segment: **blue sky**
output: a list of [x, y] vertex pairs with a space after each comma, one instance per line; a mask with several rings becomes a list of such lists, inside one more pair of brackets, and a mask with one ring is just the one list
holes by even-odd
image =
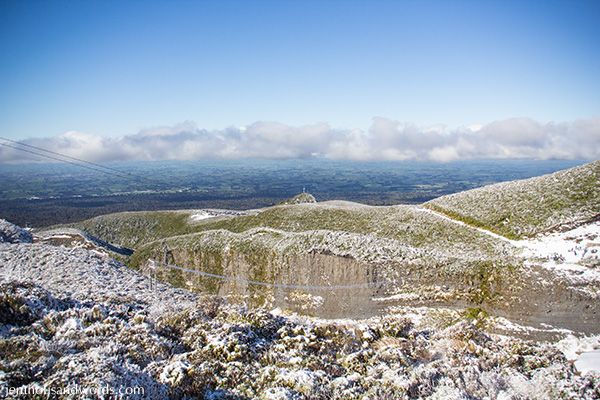
[[377, 116], [424, 125], [445, 124], [451, 127], [524, 116], [542, 122], [600, 117], [600, 1], [529, 2], [523, 1], [252, 1], [0, 1], [0, 134], [16, 139], [57, 135], [72, 130], [105, 136], [131, 135], [142, 129], [194, 121], [199, 128], [214, 129], [248, 125], [258, 121], [275, 121], [295, 126], [327, 121], [332, 127], [367, 129]]

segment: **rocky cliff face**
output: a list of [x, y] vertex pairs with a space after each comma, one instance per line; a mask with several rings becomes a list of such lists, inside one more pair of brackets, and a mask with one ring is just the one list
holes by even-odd
[[395, 241], [362, 235], [325, 231], [290, 233], [265, 229], [257, 229], [242, 234], [220, 231], [183, 236], [149, 244], [135, 254], [131, 264], [146, 271], [148, 260], [155, 260], [153, 273], [159, 279], [196, 292], [223, 295], [232, 301], [270, 308], [278, 307], [306, 314], [329, 318], [365, 318], [376, 315], [384, 315], [399, 307], [416, 306], [469, 309], [480, 308], [490, 314], [505, 317], [513, 321], [545, 330], [549, 325], [581, 332], [598, 333], [599, 307], [592, 282], [584, 284], [586, 290], [581, 290], [570, 281], [541, 267], [527, 266], [517, 257], [507, 257], [502, 261], [491, 258], [468, 258], [433, 253], [403, 245]]

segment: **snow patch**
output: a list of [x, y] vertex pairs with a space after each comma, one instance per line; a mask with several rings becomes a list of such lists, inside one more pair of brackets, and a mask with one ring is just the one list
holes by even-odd
[[400, 293], [394, 295], [383, 297], [376, 297], [372, 298], [372, 301], [379, 302], [398, 301], [396, 300], [403, 301], [407, 301], [418, 300], [420, 296], [416, 293]]
[[591, 371], [600, 371], [600, 350], [594, 350], [596, 351], [587, 352], [580, 355], [574, 364], [578, 371], [584, 374]]
[[557, 232], [540, 236], [534, 239], [517, 241], [517, 245], [526, 249], [529, 256], [534, 257], [547, 258], [552, 260], [556, 263], [576, 264], [588, 258], [595, 260], [600, 260], [600, 220], [565, 232]]
[[577, 337], [573, 335], [568, 335], [568, 336], [556, 343], [556, 347], [563, 352], [567, 359], [571, 361], [576, 360], [580, 354], [600, 349], [600, 335], [581, 337]]
[[540, 264], [544, 267], [565, 275], [575, 276], [580, 280], [591, 282], [596, 281], [600, 282], [600, 270], [594, 267], [600, 266], [600, 220], [563, 232], [556, 232], [539, 236], [533, 239], [516, 241], [516, 245], [524, 249], [523, 255], [530, 260], [530, 263]]
[[193, 221], [197, 221], [204, 220], [206, 219], [215, 217], [215, 215], [212, 215], [207, 212], [203, 211], [191, 215], [190, 218]]

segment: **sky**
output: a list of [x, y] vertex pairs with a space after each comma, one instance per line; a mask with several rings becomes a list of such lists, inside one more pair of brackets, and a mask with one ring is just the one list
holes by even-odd
[[[585, 146], [600, 147], [600, 7], [599, 1], [192, 1], [0, 1], [0, 136], [61, 148], [70, 154], [101, 160], [115, 158], [93, 144], [148, 143], [149, 139], [168, 134], [167, 144], [196, 146], [174, 158], [220, 157], [267, 156], [277, 147], [277, 157], [292, 155], [371, 159], [494, 157], [600, 157]], [[528, 150], [501, 142], [508, 126], [518, 130], [508, 132], [517, 140], [523, 128]], [[144, 159], [173, 158], [157, 147], [154, 152], [137, 149], [126, 156]], [[566, 140], [582, 142], [569, 153], [560, 150]], [[265, 151], [246, 151], [241, 147], [266, 142]], [[1, 149], [0, 160], [15, 158], [7, 149]], [[249, 135], [253, 132], [261, 137], [253, 143]], [[84, 153], [68, 145], [87, 148]], [[500, 133], [489, 133], [492, 126]]]

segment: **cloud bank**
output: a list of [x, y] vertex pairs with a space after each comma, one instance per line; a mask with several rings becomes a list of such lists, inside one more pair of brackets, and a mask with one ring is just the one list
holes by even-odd
[[[443, 126], [423, 127], [384, 118], [376, 117], [368, 130], [336, 129], [325, 123], [294, 127], [274, 122], [257, 122], [246, 127], [210, 131], [198, 128], [194, 123], [188, 122], [170, 127], [147, 129], [135, 134], [116, 138], [71, 131], [55, 137], [28, 139], [24, 143], [94, 162], [134, 160], [182, 160], [264, 158], [274, 159], [322, 157], [326, 158], [368, 161], [395, 160], [415, 160], [445, 162], [479, 158], [582, 159], [600, 159], [600, 118], [558, 123], [540, 123], [528, 118], [516, 118], [498, 121], [483, 125], [464, 127], [450, 130]], [[0, 145], [0, 162], [29, 162], [41, 158]]]

